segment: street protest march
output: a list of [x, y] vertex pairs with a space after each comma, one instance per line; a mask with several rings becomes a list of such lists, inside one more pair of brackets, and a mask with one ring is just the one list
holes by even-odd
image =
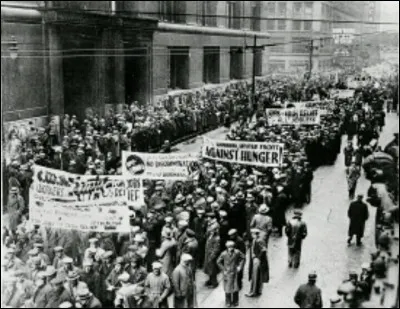
[[217, 161], [228, 162], [234, 164], [240, 164], [264, 167], [277, 167], [282, 164], [283, 156], [283, 149], [284, 145], [280, 143], [251, 142], [233, 141], [225, 141], [215, 140], [204, 137], [204, 140], [202, 150], [202, 158], [211, 159]]
[[129, 232], [130, 228], [129, 219], [129, 206], [140, 205], [144, 204], [142, 181], [138, 178], [119, 176], [99, 176], [79, 175], [35, 165], [34, 170], [33, 182], [30, 191], [30, 217], [33, 223], [53, 228], [85, 231], [108, 232]]
[[285, 109], [274, 108], [268, 109], [266, 111], [269, 125], [315, 125], [320, 123], [320, 111], [317, 109], [305, 108]]
[[138, 177], [146, 179], [185, 180], [195, 177], [200, 169], [199, 162], [199, 153], [178, 153], [156, 154], [133, 152], [122, 151], [122, 174], [128, 177]]
[[285, 105], [292, 105], [296, 108], [306, 109], [307, 108], [313, 109], [317, 109], [320, 111], [320, 115], [325, 115], [329, 113], [332, 109], [334, 105], [334, 100], [319, 100], [315, 101], [310, 101], [294, 102], [290, 102]]

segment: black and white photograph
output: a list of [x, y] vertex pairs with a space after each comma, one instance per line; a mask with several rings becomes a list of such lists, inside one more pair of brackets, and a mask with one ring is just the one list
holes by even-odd
[[1, 308], [399, 308], [399, 1], [1, 1], [1, 234]]

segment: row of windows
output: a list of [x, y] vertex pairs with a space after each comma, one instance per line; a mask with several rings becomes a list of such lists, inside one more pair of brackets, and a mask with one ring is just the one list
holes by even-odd
[[[290, 22], [285, 20], [268, 20], [267, 23], [267, 30], [277, 30], [284, 31], [288, 30], [301, 31], [308, 31], [312, 30], [313, 25], [313, 21], [294, 21]], [[291, 23], [291, 29], [289, 26]]]
[[[190, 47], [169, 47], [169, 66], [170, 80], [169, 89], [189, 89], [190, 61]], [[202, 74], [204, 83], [220, 83], [220, 62], [221, 54], [220, 47], [204, 47], [203, 52], [203, 67]], [[239, 47], [230, 47], [229, 53], [230, 55], [230, 79], [244, 79], [244, 55], [243, 50]], [[255, 53], [256, 70], [255, 74], [259, 77], [262, 73], [262, 52], [260, 51]]]
[[292, 14], [288, 14], [288, 8], [287, 2], [283, 2], [269, 1], [267, 4], [267, 13], [269, 17], [289, 17], [290, 15], [294, 17], [298, 17], [313, 18], [313, 2], [292, 2]]
[[[160, 20], [177, 23], [186, 23], [186, 1], [159, 1], [159, 15]], [[217, 18], [216, 16], [218, 1], [196, 1], [196, 21], [199, 25], [217, 27]], [[240, 18], [243, 14], [242, 1], [228, 1], [226, 4], [226, 18], [224, 18], [224, 23], [228, 28], [239, 29], [243, 26], [243, 20]], [[251, 16], [256, 17], [261, 17], [261, 7], [259, 3], [252, 6]], [[260, 30], [260, 20], [256, 18], [252, 18], [250, 22], [250, 29], [258, 31]]]

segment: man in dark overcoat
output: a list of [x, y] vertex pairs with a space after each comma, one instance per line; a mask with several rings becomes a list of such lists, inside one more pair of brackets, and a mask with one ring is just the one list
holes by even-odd
[[263, 283], [269, 283], [269, 265], [267, 255], [267, 247], [259, 229], [251, 229], [251, 233], [253, 238], [250, 249], [249, 277], [249, 279], [251, 282], [250, 292], [244, 296], [251, 297], [256, 297], [261, 295], [262, 291]]
[[367, 204], [363, 202], [363, 195], [359, 194], [357, 197], [357, 200], [352, 202], [348, 210], [348, 216], [350, 220], [349, 231], [348, 236], [349, 236], [348, 240], [348, 244], [350, 244], [354, 235], [356, 235], [357, 241], [357, 245], [362, 245], [361, 240], [364, 235], [365, 223], [369, 217], [369, 213]]

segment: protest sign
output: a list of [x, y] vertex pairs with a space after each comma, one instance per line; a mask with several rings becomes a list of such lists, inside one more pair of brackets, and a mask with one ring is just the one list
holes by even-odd
[[292, 109], [268, 109], [266, 110], [268, 122], [269, 125], [315, 125], [320, 123], [320, 112], [318, 109], [304, 108], [296, 108]]
[[120, 232], [129, 230], [129, 223], [128, 206], [143, 205], [144, 201], [142, 179], [119, 176], [101, 176], [79, 175], [35, 165], [34, 170], [33, 181], [30, 191], [30, 217], [38, 224], [42, 224], [48, 227], [94, 231], [109, 231]]
[[300, 108], [304, 109], [306, 108], [317, 109], [320, 111], [320, 115], [325, 115], [329, 113], [333, 108], [334, 104], [334, 100], [319, 100], [317, 101], [306, 101], [294, 102], [290, 102], [285, 106], [292, 105], [295, 107], [293, 108]]
[[114, 202], [91, 201], [87, 202], [66, 202], [42, 201], [39, 199], [34, 199], [31, 204], [30, 209], [30, 219], [33, 224], [37, 224], [44, 227], [62, 229], [74, 230], [92, 232], [130, 232], [129, 211], [126, 201], [115, 200]]
[[283, 149], [284, 145], [280, 143], [251, 142], [233, 141], [223, 141], [215, 140], [204, 137], [204, 141], [202, 149], [202, 157], [209, 159], [236, 164], [241, 164], [265, 167], [277, 167], [282, 164], [283, 154]]
[[185, 180], [194, 176], [200, 168], [198, 163], [199, 159], [199, 153], [179, 153], [157, 154], [130, 152], [123, 151], [122, 156], [122, 173], [127, 176], [134, 177], [139, 177], [147, 179], [162, 179]]

